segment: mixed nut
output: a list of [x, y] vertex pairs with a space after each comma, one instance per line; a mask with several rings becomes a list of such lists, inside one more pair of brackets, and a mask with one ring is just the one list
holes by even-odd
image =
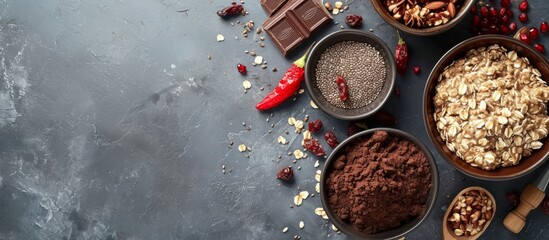
[[461, 5], [463, 0], [438, 1], [420, 0], [385, 0], [385, 5], [388, 11], [392, 14], [393, 18], [401, 22], [410, 27], [421, 28], [442, 25], [454, 18]]
[[451, 212], [448, 216], [447, 220], [453, 233], [458, 236], [474, 236], [479, 233], [488, 225], [494, 214], [494, 204], [488, 194], [480, 190], [470, 190], [459, 197], [453, 206]]

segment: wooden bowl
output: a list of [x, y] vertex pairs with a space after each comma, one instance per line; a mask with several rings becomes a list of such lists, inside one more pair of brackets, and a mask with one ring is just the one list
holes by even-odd
[[[492, 194], [487, 190], [481, 187], [475, 186], [471, 186], [473, 187], [468, 187], [464, 189], [456, 195], [452, 202], [449, 204], [447, 209], [442, 220], [442, 224], [443, 230], [442, 228], [443, 239], [446, 240], [454, 239], [461, 240], [472, 240], [476, 239], [482, 235], [488, 227], [495, 216], [496, 210], [496, 202]], [[457, 236], [452, 230], [447, 220], [449, 215], [459, 196], [460, 196], [472, 190], [475, 190], [480, 192], [484, 192], [492, 201], [492, 218], [486, 222], [482, 230], [478, 233], [473, 236]]]
[[[441, 25], [431, 27], [419, 28], [410, 27], [400, 22], [393, 17], [386, 7], [384, 3], [387, 0], [371, 0], [376, 12], [389, 24], [400, 31], [414, 35], [421, 36], [431, 36], [439, 34], [444, 32], [452, 28], [466, 17], [472, 7], [476, 1], [472, 0], [464, 0], [462, 5], [456, 13], [454, 18], [453, 18], [446, 23]], [[400, 0], [395, 0], [396, 3]]]
[[439, 74], [441, 74], [445, 67], [452, 63], [453, 61], [463, 57], [468, 50], [484, 46], [488, 46], [494, 44], [499, 44], [507, 49], [516, 51], [519, 57], [526, 57], [533, 66], [539, 70], [545, 81], [549, 81], [549, 63], [545, 57], [540, 54], [530, 46], [510, 37], [499, 35], [483, 35], [468, 39], [460, 43], [445, 53], [433, 68], [429, 76], [424, 90], [423, 99], [423, 117], [428, 136], [435, 147], [445, 160], [458, 170], [469, 176], [480, 179], [489, 180], [507, 180], [517, 178], [525, 175], [531, 172], [544, 163], [549, 155], [549, 137], [542, 139], [543, 147], [537, 150], [534, 150], [530, 156], [522, 158], [519, 164], [509, 167], [501, 167], [491, 171], [484, 170], [480, 168], [473, 167], [460, 158], [453, 152], [449, 150], [438, 132], [433, 115], [435, 111], [434, 109], [433, 98], [438, 80]]

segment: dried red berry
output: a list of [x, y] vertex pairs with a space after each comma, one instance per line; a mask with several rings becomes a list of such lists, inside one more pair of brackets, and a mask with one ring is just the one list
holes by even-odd
[[546, 52], [545, 51], [544, 45], [537, 43], [533, 45], [535, 46], [534, 47], [538, 52], [542, 53]]
[[325, 139], [328, 144], [332, 149], [336, 147], [339, 143], [336, 136], [335, 135], [332, 131], [327, 131], [324, 135]]
[[322, 127], [323, 125], [322, 121], [319, 119], [317, 119], [317, 120], [309, 122], [308, 125], [308, 130], [312, 133], [318, 132]]
[[363, 18], [361, 16], [353, 14], [352, 14], [345, 16], [345, 20], [346, 24], [353, 28], [361, 27]]
[[542, 202], [539, 206], [543, 211], [546, 215], [549, 215], [549, 197], [546, 196]]
[[519, 38], [521, 41], [527, 44], [530, 44], [530, 39], [527, 34], [523, 33], [520, 33]]
[[245, 65], [239, 63], [238, 65], [237, 63], [237, 68], [238, 72], [244, 75], [247, 73], [247, 69]]
[[517, 207], [519, 205], [520, 201], [520, 199], [517, 193], [515, 192], [507, 192], [506, 194], [506, 198], [509, 202], [512, 207]]
[[524, 22], [528, 21], [528, 16], [527, 14], [523, 12], [524, 13], [520, 13], [518, 17], [519, 21], [523, 23], [526, 23]]
[[287, 166], [279, 170], [276, 175], [276, 178], [285, 181], [290, 181], [293, 179], [294, 175], [293, 171], [291, 166]]
[[533, 27], [532, 26], [529, 30], [529, 35], [531, 39], [536, 40], [538, 38], [539, 34], [539, 32], [537, 28]]
[[546, 21], [542, 21], [540, 25], [540, 31], [543, 33], [547, 32], [549, 29], [549, 25]]
[[500, 0], [500, 6], [505, 8], [509, 8], [511, 5], [511, 1], [509, 0]]
[[336, 81], [338, 88], [339, 92], [339, 96], [340, 100], [344, 102], [348, 100], [349, 94], [349, 92], [347, 84], [345, 80], [342, 76], [337, 76]]
[[489, 11], [487, 7], [486, 6], [482, 6], [480, 10], [480, 13], [482, 17], [488, 17], [489, 15]]
[[227, 7], [222, 9], [217, 12], [217, 15], [221, 17], [227, 17], [236, 15], [241, 14], [244, 10], [243, 6], [240, 4], [235, 3], [237, 2], [232, 2], [231, 6]]
[[529, 5], [527, 0], [525, 0], [521, 2], [518, 7], [521, 12], [526, 12], [528, 9], [528, 5]]
[[476, 15], [477, 13], [477, 5], [473, 5], [471, 9], [471, 14]]
[[304, 142], [305, 148], [310, 151], [314, 154], [318, 156], [324, 156], [325, 154], [325, 152], [323, 148], [320, 144], [317, 139], [305, 139]]
[[419, 74], [421, 70], [419, 66], [414, 66], [413, 71], [415, 75], [418, 75]]
[[397, 122], [396, 118], [391, 114], [388, 112], [384, 110], [378, 110], [373, 116], [374, 119], [379, 123], [387, 125], [395, 125]]
[[517, 25], [516, 22], [511, 22], [509, 25], [509, 29], [512, 33], [513, 32], [517, 29]]

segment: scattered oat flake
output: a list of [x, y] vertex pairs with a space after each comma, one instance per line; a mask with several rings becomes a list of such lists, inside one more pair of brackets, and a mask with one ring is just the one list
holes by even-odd
[[298, 159], [298, 160], [304, 157], [304, 153], [300, 150], [298, 149], [293, 152], [293, 153], [296, 159]]
[[311, 139], [311, 132], [309, 130], [305, 130], [303, 133], [303, 139]]
[[302, 203], [303, 199], [300, 195], [296, 195], [294, 198], [294, 203], [296, 206], [300, 206]]
[[401, 237], [401, 238], [398, 239], [400, 240], [405, 240], [405, 237]]
[[290, 117], [289, 119], [288, 117], [288, 124], [292, 126], [294, 125], [296, 121], [294, 117]]
[[332, 230], [337, 232], [338, 231], [339, 231], [335, 225], [334, 224], [330, 225], [332, 226]]
[[257, 64], [262, 64], [263, 62], [263, 57], [261, 56], [256, 56], [254, 60], [254, 63]]
[[284, 145], [288, 143], [288, 141], [283, 136], [279, 136], [277, 140], [278, 142], [279, 143]]
[[173, 69], [177, 67], [176, 66], [175, 64], [171, 64], [171, 66], [169, 66]]
[[301, 131], [304, 127], [304, 122], [301, 120], [296, 120], [295, 123], [296, 132], [301, 132]]
[[220, 42], [224, 41], [225, 39], [223, 35], [219, 34], [217, 36], [217, 41]]
[[247, 150], [247, 148], [244, 144], [240, 144], [238, 147], [238, 150], [241, 152], [243, 152]]
[[251, 88], [251, 86], [252, 86], [250, 81], [246, 80], [244, 80], [242, 84], [243, 84], [243, 87], [247, 90]]
[[288, 231], [288, 227], [284, 227], [282, 230], [283, 233], [286, 233]]
[[315, 102], [311, 100], [310, 102], [310, 106], [314, 109], [318, 109], [318, 106], [314, 103]]
[[305, 222], [301, 221], [299, 223], [299, 228], [302, 229], [304, 228], [304, 223]]
[[321, 170], [317, 170], [316, 173], [316, 174], [320, 174], [319, 175], [323, 172]]
[[319, 173], [315, 174], [315, 179], [317, 182], [321, 182], [320, 181], [321, 174], [317, 174]]
[[299, 196], [303, 199], [307, 199], [309, 195], [309, 192], [307, 191], [303, 191], [299, 193]]
[[315, 209], [315, 214], [319, 216], [321, 216], [325, 214], [325, 210], [323, 208], [319, 207]]
[[315, 188], [316, 192], [319, 193], [320, 193], [320, 185], [317, 181]]
[[315, 168], [319, 167], [320, 165], [319, 161], [317, 160], [314, 165]]

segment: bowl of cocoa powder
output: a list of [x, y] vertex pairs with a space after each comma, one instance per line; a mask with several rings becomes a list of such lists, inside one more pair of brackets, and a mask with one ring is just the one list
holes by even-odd
[[401, 237], [420, 225], [429, 214], [435, 203], [438, 191], [438, 171], [434, 158], [426, 146], [413, 136], [400, 130], [388, 128], [377, 128], [368, 130], [355, 134], [344, 141], [329, 155], [321, 176], [320, 190], [322, 203], [326, 213], [334, 225], [342, 232], [354, 238], [361, 239], [391, 239]]

